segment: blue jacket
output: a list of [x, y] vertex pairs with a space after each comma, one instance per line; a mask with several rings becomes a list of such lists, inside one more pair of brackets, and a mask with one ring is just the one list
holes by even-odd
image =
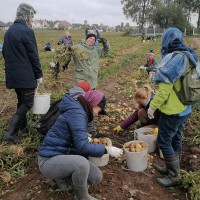
[[87, 119], [87, 115], [80, 103], [68, 95], [66, 94], [63, 98], [59, 106], [59, 107], [61, 113], [56, 122], [48, 132], [39, 150], [39, 155], [43, 157], [52, 157], [58, 155], [68, 155], [72, 154], [86, 156], [101, 157], [105, 152], [105, 146], [102, 144], [90, 144], [88, 140], [87, 129], [88, 122]]
[[35, 36], [33, 31], [24, 21], [20, 20], [15, 20], [15, 21], [5, 34], [4, 39], [3, 54], [5, 61], [6, 84], [7, 88], [37, 88], [37, 83], [36, 79], [43, 77], [41, 66], [39, 61], [39, 57], [38, 52]]

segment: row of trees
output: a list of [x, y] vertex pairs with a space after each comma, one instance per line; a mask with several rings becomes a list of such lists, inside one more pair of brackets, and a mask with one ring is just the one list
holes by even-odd
[[197, 27], [199, 30], [200, 26], [200, 0], [121, 0], [121, 4], [123, 5], [123, 11], [126, 17], [131, 19], [135, 22], [137, 23], [141, 30], [143, 30], [144, 26], [147, 25], [151, 26], [152, 25], [156, 25], [162, 28], [166, 28], [170, 26], [175, 26], [183, 31], [185, 28], [190, 29], [191, 29], [191, 17], [194, 13], [198, 14], [198, 18]]

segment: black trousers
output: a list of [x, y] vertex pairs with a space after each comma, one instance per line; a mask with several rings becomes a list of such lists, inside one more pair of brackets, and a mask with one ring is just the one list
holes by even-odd
[[22, 119], [26, 119], [26, 117], [27, 111], [31, 109], [33, 105], [34, 100], [35, 88], [29, 88], [31, 89], [27, 88], [17, 88], [16, 90], [15, 88], [15, 93], [16, 91], [18, 101], [17, 106], [17, 110], [15, 114], [16, 115], [20, 117]]

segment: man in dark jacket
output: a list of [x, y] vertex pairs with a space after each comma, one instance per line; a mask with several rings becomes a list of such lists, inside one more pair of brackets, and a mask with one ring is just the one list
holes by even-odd
[[35, 88], [37, 87], [37, 84], [42, 82], [43, 73], [41, 67], [39, 60], [38, 51], [35, 36], [33, 31], [31, 28], [34, 15], [36, 13], [33, 7], [28, 4], [23, 3], [18, 6], [16, 15], [16, 19], [13, 24], [6, 33], [4, 37], [3, 55], [5, 60], [5, 65], [6, 87], [9, 89], [15, 89], [17, 96], [18, 101], [17, 106], [17, 111], [11, 119], [9, 123], [8, 128], [4, 136], [4, 140], [13, 142], [18, 143], [21, 141], [19, 136], [17, 134], [20, 129], [22, 130], [26, 127], [27, 123], [26, 115], [28, 110], [32, 107], [34, 99]]

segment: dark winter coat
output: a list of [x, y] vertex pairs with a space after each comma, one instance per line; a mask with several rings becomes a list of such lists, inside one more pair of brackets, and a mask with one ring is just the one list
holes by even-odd
[[3, 51], [3, 55], [5, 60], [5, 66], [6, 84], [7, 88], [11, 89], [12, 88], [37, 88], [37, 83], [36, 79], [38, 79], [43, 76], [38, 54], [37, 46], [35, 36], [33, 31], [24, 21], [20, 20], [15, 20], [15, 21], [5, 34], [4, 39]]
[[105, 146], [102, 144], [92, 144], [88, 142], [87, 127], [88, 122], [87, 119], [87, 115], [80, 103], [68, 95], [66, 94], [63, 98], [59, 106], [59, 108], [61, 113], [56, 122], [48, 132], [44, 139], [39, 151], [39, 155], [43, 157], [52, 157], [58, 155], [68, 155], [72, 154], [86, 156], [101, 157], [105, 152]]

